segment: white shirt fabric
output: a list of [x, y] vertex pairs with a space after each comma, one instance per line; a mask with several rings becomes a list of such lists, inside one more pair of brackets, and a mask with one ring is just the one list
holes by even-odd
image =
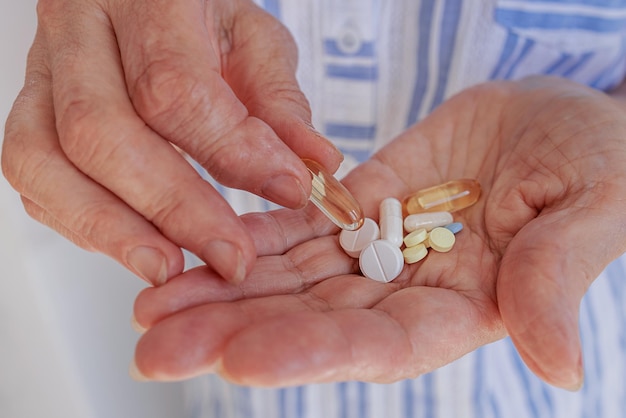
[[[295, 37], [300, 52], [299, 81], [312, 106], [314, 126], [337, 144], [347, 158], [340, 172], [346, 172], [454, 94], [474, 84], [493, 79], [517, 79], [537, 73], [565, 77], [604, 91], [622, 83], [626, 67], [626, 0], [485, 0], [481, 1], [443, 0], [259, 0], [259, 4], [286, 24]], [[268, 390], [233, 386], [212, 375], [196, 379], [188, 383], [186, 416], [192, 418], [250, 417], [269, 418], [393, 418], [397, 417], [460, 418], [562, 418], [624, 418], [626, 414], [626, 257], [622, 257], [611, 264], [593, 284], [582, 303], [580, 318], [586, 376], [584, 388], [575, 394], [549, 386], [538, 379], [525, 366], [508, 338], [481, 348], [451, 364], [419, 378], [385, 385], [353, 382]], [[266, 210], [273, 206], [249, 194], [218, 187], [239, 212]]]

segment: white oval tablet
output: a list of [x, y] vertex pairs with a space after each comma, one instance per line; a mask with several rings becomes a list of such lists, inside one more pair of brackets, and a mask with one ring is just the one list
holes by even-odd
[[402, 252], [399, 247], [386, 240], [381, 239], [372, 242], [365, 247], [361, 253], [359, 259], [359, 263], [362, 274], [367, 277], [374, 280], [385, 283], [394, 280], [402, 271], [404, 264], [404, 258]]
[[451, 213], [447, 212], [432, 212], [428, 213], [423, 213], [408, 215], [404, 220], [404, 228], [407, 232], [411, 232], [421, 228], [423, 228], [430, 231], [436, 227], [444, 226], [453, 222], [453, 217]]
[[363, 224], [359, 229], [352, 231], [346, 230], [342, 230], [339, 236], [339, 242], [344, 251], [351, 257], [358, 258], [362, 250], [370, 243], [380, 238], [380, 230], [378, 224], [372, 219], [366, 217]]

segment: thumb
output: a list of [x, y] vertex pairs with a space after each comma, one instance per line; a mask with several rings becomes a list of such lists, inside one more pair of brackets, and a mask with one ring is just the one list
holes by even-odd
[[502, 261], [498, 279], [497, 293], [500, 312], [505, 325], [522, 358], [532, 371], [548, 383], [571, 390], [578, 390], [583, 382], [583, 365], [578, 322], [580, 301], [591, 283], [608, 263], [619, 255], [620, 243], [608, 215], [597, 210], [576, 208], [561, 210], [537, 217], [522, 228], [509, 244]]

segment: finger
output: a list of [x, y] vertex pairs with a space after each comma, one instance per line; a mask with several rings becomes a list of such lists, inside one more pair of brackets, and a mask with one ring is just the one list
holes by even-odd
[[310, 204], [302, 210], [296, 210], [280, 209], [275, 211], [243, 214], [240, 218], [250, 233], [254, 242], [258, 256], [275, 255], [283, 254], [300, 243], [322, 236], [336, 232], [337, 228], [314, 205]]
[[[302, 304], [302, 299], [287, 296], [248, 300], [232, 304], [206, 305], [179, 313], [160, 322], [145, 334], [138, 344], [135, 356], [137, 370], [149, 379], [171, 380], [189, 377], [216, 370], [229, 380], [246, 385], [271, 386], [342, 380], [359, 380], [387, 382], [422, 374], [455, 359], [479, 345], [501, 337], [501, 332], [486, 319], [493, 316], [480, 311], [472, 301], [451, 290], [417, 287], [394, 293], [369, 310], [345, 304], [326, 311], [326, 304]], [[349, 301], [344, 292], [337, 301]], [[390, 289], [386, 286], [375, 283], [379, 289]], [[466, 339], [469, 331], [476, 338]], [[354, 294], [355, 287], [349, 289]]]
[[107, 254], [147, 281], [153, 284], [162, 284], [170, 277], [181, 272], [184, 264], [181, 250], [162, 236], [155, 227], [109, 192], [92, 181], [73, 166], [67, 159], [60, 148], [55, 128], [49, 72], [43, 63], [39, 41], [36, 40], [30, 54], [25, 87], [16, 101], [5, 126], [5, 139], [3, 144], [2, 163], [4, 175], [17, 191], [21, 193], [25, 208], [32, 217], [52, 228], [85, 249], [98, 251]]
[[[312, 159], [321, 163], [332, 173], [336, 170], [343, 157], [335, 146], [312, 128], [310, 107], [296, 80], [297, 58], [297, 47], [290, 33], [279, 21], [250, 2], [238, 2], [238, 12], [232, 28], [232, 41], [228, 55], [223, 65], [225, 78], [237, 96], [252, 115], [268, 123], [281, 139], [300, 157]], [[260, 29], [253, 31], [248, 29], [257, 27]]]
[[80, 247], [88, 251], [95, 251], [92, 245], [81, 237], [69, 229], [47, 211], [29, 199], [23, 196], [21, 196], [22, 203], [27, 214], [36, 221], [51, 228]]
[[591, 283], [608, 263], [624, 251], [624, 242], [614, 228], [619, 225], [621, 214], [610, 214], [599, 205], [594, 209], [576, 209], [574, 204], [571, 209], [564, 209], [540, 216], [523, 228], [511, 242], [503, 259], [499, 275], [498, 294], [499, 305], [503, 320], [512, 339], [525, 362], [536, 374], [549, 383], [572, 390], [580, 389], [583, 381], [583, 367], [578, 322], [580, 301]]
[[284, 256], [263, 257], [257, 261], [248, 279], [238, 284], [229, 284], [220, 279], [209, 269], [202, 267], [188, 271], [172, 280], [166, 286], [144, 289], [136, 299], [134, 311], [136, 321], [144, 328], [149, 328], [162, 319], [174, 313], [207, 303], [232, 301], [247, 298], [254, 298], [278, 294], [293, 294], [307, 291], [313, 286], [330, 277], [334, 277], [358, 272], [357, 261], [349, 257], [339, 249], [336, 237], [329, 236], [310, 241], [289, 251]]
[[[182, 1], [173, 3], [165, 0], [151, 3], [148, 10], [139, 2], [126, 2], [125, 6], [113, 12], [112, 18], [120, 46], [128, 88], [132, 101], [140, 116], [157, 132], [186, 151], [206, 169], [220, 183], [232, 187], [245, 189], [282, 205], [293, 208], [304, 207], [311, 190], [311, 177], [299, 157], [285, 145], [267, 123], [251, 115], [221, 75], [229, 70], [224, 61], [230, 60], [229, 51], [235, 38], [226, 24], [240, 26], [234, 11], [241, 7], [239, 3], [222, 5], [212, 2]], [[266, 60], [265, 51], [251, 51], [263, 55], [263, 63], [280, 72], [281, 61]], [[260, 60], [246, 56], [245, 61], [237, 64], [255, 69]], [[263, 42], [273, 43], [260, 32]], [[243, 26], [241, 31], [250, 31], [249, 26]], [[254, 21], [253, 29], [263, 23]]]
[[41, 11], [50, 19], [64, 22], [65, 28], [48, 22], [45, 34], [51, 53], [56, 121], [61, 144], [65, 153], [76, 167], [109, 190], [152, 223], [172, 242], [197, 254], [227, 280], [239, 281], [243, 279], [253, 264], [255, 258], [253, 242], [230, 207], [212, 187], [206, 183], [173, 147], [145, 125], [137, 115], [128, 98], [115, 38], [101, 12], [88, 3], [54, 2]]

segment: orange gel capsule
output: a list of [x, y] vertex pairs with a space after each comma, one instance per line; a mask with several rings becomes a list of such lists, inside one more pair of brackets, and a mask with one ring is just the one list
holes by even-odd
[[461, 179], [452, 181], [425, 189], [419, 191], [404, 198], [403, 201], [403, 210], [404, 214], [413, 214], [427, 212], [441, 212], [439, 211], [452, 212], [458, 211], [473, 205], [479, 199], [481, 192], [480, 184], [476, 180], [470, 179]]
[[309, 200], [336, 225], [345, 230], [353, 231], [358, 229], [363, 225], [364, 219], [363, 211], [360, 205], [347, 189], [335, 178], [326, 172], [324, 168], [318, 163], [312, 160], [306, 159], [302, 159], [312, 176], [312, 193]]

